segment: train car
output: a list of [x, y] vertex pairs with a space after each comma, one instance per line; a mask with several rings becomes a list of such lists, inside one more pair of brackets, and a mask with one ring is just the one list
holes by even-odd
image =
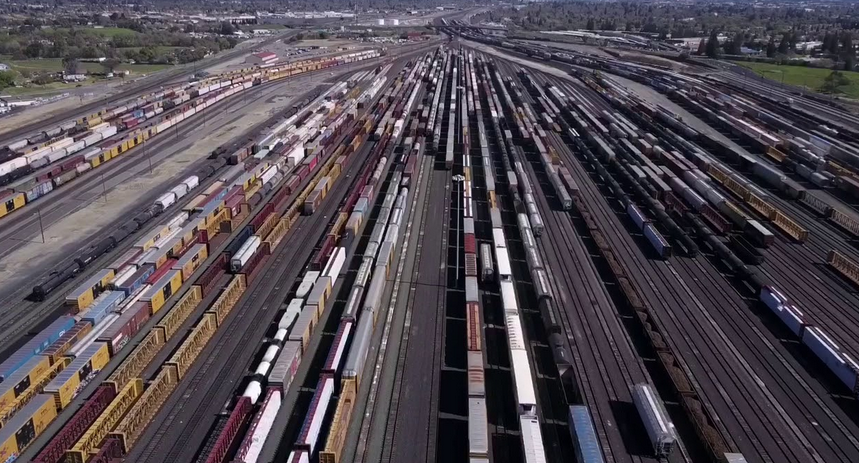
[[7, 462], [14, 461], [47, 427], [57, 417], [57, 411], [53, 398], [50, 394], [38, 394], [0, 429], [0, 461]]
[[40, 354], [65, 334], [69, 330], [73, 328], [77, 321], [73, 316], [62, 316], [36, 335], [3, 362], [0, 366], [0, 381], [4, 381], [29, 361], [33, 357]]
[[600, 444], [595, 432], [591, 415], [587, 407], [582, 405], [574, 405], [569, 407], [569, 423], [572, 434], [579, 459], [585, 463], [604, 463], [604, 459]]
[[319, 314], [315, 306], [305, 306], [297, 319], [290, 332], [288, 340], [301, 342], [302, 352], [306, 351], [309, 344], [311, 335], [318, 322]]
[[76, 358], [45, 387], [44, 392], [51, 395], [54, 399], [54, 404], [58, 410], [64, 409], [93, 377], [108, 363], [110, 356], [108, 345], [104, 343], [94, 343], [88, 347], [82, 350]]
[[140, 299], [141, 301], [149, 303], [152, 315], [162, 308], [170, 297], [178, 291], [182, 284], [182, 275], [181, 270], [169, 270], [166, 274], [157, 281], [153, 283], [151, 287], [144, 292]]
[[205, 244], [195, 244], [173, 265], [172, 270], [181, 270], [181, 277], [183, 281], [187, 281], [190, 277], [202, 264], [208, 256], [208, 246]]
[[58, 339], [40, 354], [47, 357], [52, 365], [60, 361], [67, 351], [74, 345], [86, 337], [93, 328], [93, 324], [89, 321], [81, 320], [75, 324], [72, 328], [67, 331]]
[[26, 391], [46, 372], [50, 369], [51, 364], [50, 360], [47, 356], [39, 355], [32, 358], [0, 384], [0, 411], [5, 410], [7, 406], [11, 405], [16, 398]]
[[150, 309], [147, 303], [143, 302], [136, 302], [128, 308], [112, 323], [105, 329], [97, 339], [97, 341], [107, 344], [111, 357], [115, 356], [139, 331], [150, 317]]
[[0, 207], [0, 217], [3, 217], [8, 214], [12, 212], [25, 206], [27, 201], [26, 194], [21, 192], [16, 192], [7, 197], [2, 199], [3, 203]]
[[290, 341], [288, 340], [284, 342], [276, 360], [271, 369], [268, 380], [270, 386], [278, 388], [284, 395], [288, 390], [301, 362], [302, 354], [302, 346], [301, 341]]
[[632, 392], [633, 401], [642, 420], [656, 457], [667, 457], [671, 452], [677, 440], [675, 428], [668, 415], [658, 395], [650, 384], [643, 383], [634, 385]]
[[71, 307], [74, 313], [80, 312], [88, 307], [103, 290], [107, 288], [108, 284], [115, 275], [114, 269], [103, 269], [98, 272], [87, 280], [68, 295], [65, 300], [67, 305]]
[[124, 291], [106, 291], [95, 300], [92, 305], [85, 310], [78, 313], [77, 318], [84, 321], [89, 321], [95, 326], [102, 322], [110, 313], [112, 313], [127, 296]]

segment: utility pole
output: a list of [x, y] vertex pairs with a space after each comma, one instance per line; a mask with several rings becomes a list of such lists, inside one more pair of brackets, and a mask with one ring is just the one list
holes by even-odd
[[152, 162], [151, 157], [151, 151], [147, 156], [146, 147], [146, 140], [144, 140], [143, 144], [143, 148], [144, 156], [148, 159], [149, 169], [149, 173], [152, 174], [153, 170]]
[[44, 244], [46, 243], [43, 225], [41, 213], [41, 207], [40, 207], [38, 208], [37, 208], [39, 224], [42, 242]]
[[106, 192], [106, 185], [104, 175], [104, 173], [101, 174], [101, 178], [103, 189], [103, 194], [104, 202], [107, 203]]

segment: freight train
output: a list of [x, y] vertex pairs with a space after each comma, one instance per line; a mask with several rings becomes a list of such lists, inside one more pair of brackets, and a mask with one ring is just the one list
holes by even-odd
[[232, 72], [209, 78], [204, 81], [152, 94], [121, 106], [104, 110], [76, 121], [72, 127], [68, 123], [49, 131], [54, 136], [46, 141], [33, 144], [23, 140], [10, 144], [3, 152], [0, 167], [0, 186], [11, 185], [8, 189], [0, 191], [0, 218], [49, 193], [86, 172], [122, 154], [158, 134], [166, 132], [173, 126], [228, 97], [257, 85], [295, 75], [382, 56], [380, 50], [367, 50], [333, 57], [307, 60], [266, 68], [250, 68], [242, 72]]
[[[109, 389], [109, 393], [97, 392], [39, 455], [39, 463], [56, 463], [65, 454], [70, 461], [84, 461], [90, 452], [116, 456], [127, 451], [138, 425], [121, 417], [147, 413], [138, 408], [154, 406], [150, 396], [174, 384], [186, 371], [190, 361], [182, 347], [166, 362], [154, 381], [144, 390], [135, 370], [150, 361], [166, 340], [179, 333], [179, 328], [204, 295], [218, 289], [215, 285], [229, 268], [234, 275], [219, 297], [196, 326], [186, 344], [211, 335], [255, 275], [255, 271], [268, 255], [266, 251], [277, 245], [297, 218], [299, 208], [296, 204], [282, 216], [273, 212], [282, 207], [301, 181], [313, 172], [307, 167], [308, 158], [286, 159], [290, 147], [285, 145], [272, 165], [265, 162], [250, 164], [248, 172], [254, 176], [247, 180], [243, 167], [224, 174], [207, 189], [201, 192], [177, 215], [138, 240], [132, 248], [107, 269], [84, 283], [67, 298], [68, 305], [81, 313], [98, 313], [103, 320], [116, 318], [112, 324], [102, 320], [100, 335], [91, 337], [97, 341], [103, 340], [110, 356], [122, 348], [156, 310], [162, 310], [184, 281], [199, 269], [208, 256], [211, 239], [221, 230], [231, 230], [247, 216], [249, 208], [259, 203], [258, 191], [271, 192], [278, 184], [281, 188], [214, 261], [185, 295], [137, 347], [126, 363], [119, 367], [98, 391]], [[239, 267], [229, 264], [249, 237], [259, 239], [262, 243]], [[192, 196], [190, 185], [199, 188], [199, 180], [187, 179], [169, 193], [176, 197], [158, 199], [173, 204], [181, 196]], [[118, 315], [101, 308], [100, 299], [115, 301], [124, 297], [123, 305], [136, 298], [131, 308]], [[324, 173], [336, 180], [344, 154], [325, 156]], [[332, 138], [319, 148], [344, 153], [340, 147], [334, 148]], [[219, 151], [219, 159], [231, 158], [233, 149]], [[286, 180], [280, 169], [291, 172], [296, 181]], [[80, 351], [87, 349], [84, 341], [73, 349]], [[319, 182], [317, 178], [308, 188]]]

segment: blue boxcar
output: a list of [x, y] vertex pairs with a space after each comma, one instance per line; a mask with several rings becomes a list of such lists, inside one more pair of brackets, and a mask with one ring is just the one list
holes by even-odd
[[59, 318], [31, 339], [23, 346], [0, 365], [0, 383], [20, 368], [33, 357], [39, 354], [62, 336], [65, 332], [73, 327], [77, 321], [74, 317], [66, 315]]
[[80, 315], [82, 320], [90, 321], [95, 327], [106, 317], [115, 310], [126, 297], [126, 293], [123, 291], [111, 291], [101, 300], [84, 313]]
[[569, 420], [574, 439], [583, 463], [604, 463], [604, 458], [593, 425], [589, 411], [587, 406], [575, 405], [569, 407]]

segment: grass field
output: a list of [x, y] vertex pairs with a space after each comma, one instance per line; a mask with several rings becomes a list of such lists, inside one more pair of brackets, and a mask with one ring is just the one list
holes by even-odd
[[[805, 67], [801, 66], [779, 65], [765, 63], [743, 62], [735, 62], [735, 64], [751, 69], [764, 77], [775, 81], [797, 86], [806, 87], [812, 90], [818, 90], [823, 84], [825, 79], [832, 71], [828, 69]], [[840, 87], [839, 90], [846, 96], [853, 98], [859, 98], [859, 72], [842, 71], [843, 75], [850, 80], [850, 84]]]
[[[58, 58], [50, 58], [46, 59], [20, 60], [6, 60], [1, 62], [9, 64], [13, 69], [20, 70], [29, 70], [58, 72], [63, 70], [62, 59]], [[125, 64], [122, 64], [117, 68], [120, 70], [129, 70], [134, 74], [141, 74], [155, 72], [172, 67], [171, 65]], [[90, 72], [103, 72], [103, 68], [99, 63], [87, 62], [81, 62], [80, 66]]]
[[64, 83], [56, 82], [41, 86], [23, 87], [11, 87], [0, 90], [0, 94], [15, 96], [20, 96], [37, 97], [58, 94], [79, 87], [90, 85], [95, 82], [95, 79], [87, 79], [86, 81], [75, 83]]
[[[77, 27], [76, 30], [107, 37], [112, 37], [126, 35], [135, 35], [138, 33], [133, 30], [125, 28], [111, 27], [98, 28], [92, 27]], [[68, 31], [71, 29], [65, 28], [58, 28], [52, 30], [61, 31]]]

